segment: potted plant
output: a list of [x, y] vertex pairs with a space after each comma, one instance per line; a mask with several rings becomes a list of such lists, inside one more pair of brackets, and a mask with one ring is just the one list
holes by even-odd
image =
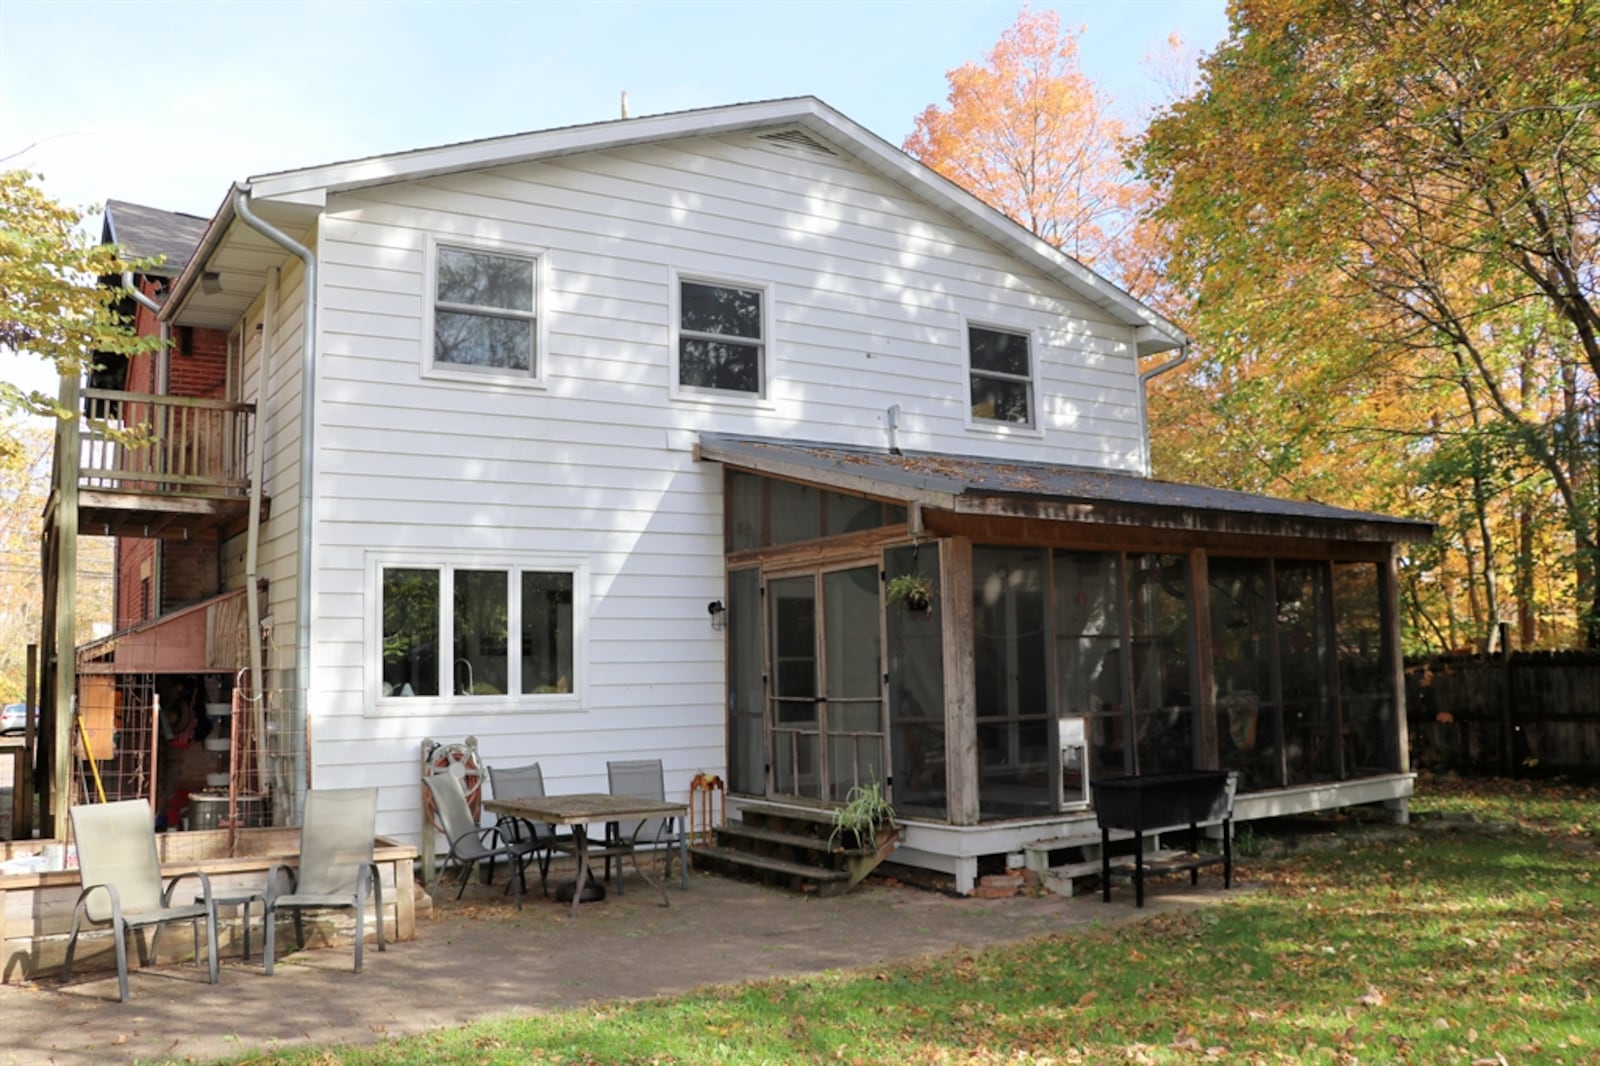
[[829, 840], [830, 846], [838, 848], [872, 849], [883, 831], [898, 833], [898, 825], [893, 807], [884, 796], [881, 785], [874, 783], [867, 786], [854, 786], [848, 794], [846, 802], [833, 812], [833, 826]]
[[830, 847], [843, 854], [849, 875], [848, 888], [857, 885], [898, 846], [901, 834], [893, 807], [887, 801], [879, 784], [874, 783], [868, 786], [856, 786], [851, 789], [844, 805], [834, 811], [832, 832], [829, 838]]
[[936, 590], [930, 578], [920, 573], [898, 574], [889, 580], [886, 587], [887, 602], [891, 605], [901, 605], [912, 612], [921, 613], [931, 610]]

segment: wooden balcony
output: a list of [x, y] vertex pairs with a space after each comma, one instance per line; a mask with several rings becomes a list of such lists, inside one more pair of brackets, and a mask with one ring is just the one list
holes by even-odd
[[75, 424], [63, 424], [58, 440], [57, 463], [76, 455], [77, 531], [86, 535], [179, 539], [220, 532], [223, 536], [244, 528], [249, 506], [248, 464], [254, 431], [254, 405], [190, 397], [166, 396], [87, 388], [73, 407], [84, 412]]

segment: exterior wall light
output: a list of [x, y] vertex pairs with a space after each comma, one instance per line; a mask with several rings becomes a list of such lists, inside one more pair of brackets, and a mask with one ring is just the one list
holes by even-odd
[[713, 600], [706, 607], [711, 620], [712, 629], [719, 632], [724, 630], [726, 625], [726, 608], [722, 600]]

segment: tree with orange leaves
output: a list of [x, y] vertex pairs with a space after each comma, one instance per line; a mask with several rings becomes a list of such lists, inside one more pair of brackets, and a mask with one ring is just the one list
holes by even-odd
[[1124, 167], [1120, 147], [1125, 128], [1110, 112], [1110, 101], [1079, 68], [1077, 38], [1052, 11], [1036, 12], [1025, 7], [980, 65], [970, 62], [948, 72], [948, 107], [929, 106], [916, 120], [915, 129], [902, 146], [908, 153], [1071, 256], [1120, 282], [1136, 295], [1147, 296], [1154, 279], [1144, 271], [1150, 257], [1129, 237], [1146, 191]]

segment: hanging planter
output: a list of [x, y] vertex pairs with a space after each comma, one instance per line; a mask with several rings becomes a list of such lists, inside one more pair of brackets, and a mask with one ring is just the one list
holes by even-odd
[[900, 605], [905, 609], [915, 613], [926, 613], [932, 609], [937, 590], [929, 577], [919, 573], [900, 574], [888, 581], [886, 588], [887, 602], [891, 605]]

